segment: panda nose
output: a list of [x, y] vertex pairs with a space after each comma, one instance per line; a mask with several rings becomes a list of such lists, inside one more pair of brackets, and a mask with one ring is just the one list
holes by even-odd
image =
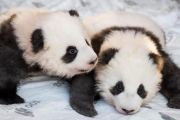
[[133, 112], [135, 110], [127, 110], [123, 108], [122, 109], [123, 111], [128, 114], [129, 113]]
[[96, 63], [97, 59], [96, 57], [96, 59], [88, 63], [91, 65], [94, 65]]

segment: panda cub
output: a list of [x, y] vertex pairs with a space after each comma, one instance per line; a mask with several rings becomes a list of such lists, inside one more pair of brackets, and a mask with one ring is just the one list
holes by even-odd
[[141, 105], [143, 105], [153, 98], [159, 90], [168, 100], [168, 106], [172, 108], [180, 108], [180, 70], [165, 51], [165, 37], [164, 33], [160, 27], [153, 21], [146, 17], [142, 15], [131, 13], [120, 12], [118, 13], [108, 13], [89, 17], [83, 20], [89, 38], [88, 40], [91, 45], [98, 56], [98, 63], [95, 69], [95, 78], [97, 82], [97, 89], [100, 93], [101, 96], [113, 106], [121, 113], [126, 114], [131, 114], [135, 113], [139, 110]]
[[43, 72], [50, 76], [57, 76], [69, 78], [73, 77], [75, 75], [88, 72], [92, 70], [96, 64], [97, 56], [91, 47], [87, 43], [84, 33], [83, 25], [78, 16], [79, 16], [77, 12], [73, 10], [69, 11], [60, 11], [52, 12], [47, 10], [35, 9], [11, 9], [5, 13], [0, 15], [0, 104], [7, 104], [22, 103], [25, 101], [21, 97], [16, 94], [19, 80], [31, 74], [35, 74], [39, 72]]

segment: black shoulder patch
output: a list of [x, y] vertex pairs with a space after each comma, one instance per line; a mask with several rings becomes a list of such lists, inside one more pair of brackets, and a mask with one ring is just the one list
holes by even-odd
[[42, 48], [43, 50], [44, 44], [44, 39], [42, 31], [42, 29], [36, 29], [32, 34], [31, 38], [32, 48], [33, 46], [33, 51], [34, 53], [38, 53]]
[[136, 36], [137, 33], [139, 33], [143, 34], [149, 37], [154, 44], [155, 44], [158, 51], [161, 55], [162, 56], [164, 57], [168, 55], [162, 50], [162, 47], [160, 43], [158, 42], [160, 41], [159, 38], [150, 31], [146, 30], [145, 28], [139, 27], [122, 27], [114, 26], [106, 29], [105, 29], [98, 33], [93, 36], [91, 40], [92, 47], [96, 53], [97, 54], [99, 54], [100, 49], [102, 44], [104, 43], [105, 39], [106, 36], [110, 34], [114, 31], [123, 31], [121, 32], [134, 31]]
[[[161, 70], [162, 76], [162, 81], [160, 85], [161, 89], [160, 91], [168, 100], [168, 101], [173, 99], [177, 97], [178, 99], [179, 95], [178, 95], [180, 88], [179, 90], [180, 86], [180, 69], [174, 62], [170, 57], [169, 55], [166, 59], [165, 57], [164, 65], [162, 71]], [[176, 107], [177, 103], [175, 102], [174, 102], [175, 103], [170, 105], [175, 105]], [[170, 101], [172, 102], [174, 101]], [[169, 105], [169, 102], [168, 103]]]
[[15, 19], [16, 15], [12, 15], [11, 17], [3, 22], [2, 22], [0, 30], [0, 43], [4, 44], [5, 45], [9, 46], [16, 49], [19, 49], [18, 44], [16, 41], [17, 39], [17, 37], [14, 33], [15, 29], [14, 31], [14, 28], [12, 24], [12, 21]]
[[70, 10], [69, 13], [72, 17], [73, 16], [79, 17], [79, 15], [77, 11], [75, 10]]
[[137, 93], [142, 99], [146, 98], [147, 94], [147, 92], [146, 92], [144, 87], [141, 83], [137, 91]]
[[99, 33], [94, 36], [93, 37], [91, 40], [91, 44], [93, 49], [98, 56], [102, 43], [103, 44], [104, 41], [106, 36], [107, 35], [111, 33], [112, 28], [107, 28], [109, 29], [106, 29]]
[[102, 65], [108, 64], [110, 60], [114, 57], [116, 52], [118, 52], [118, 49], [112, 48], [110, 48], [106, 50], [102, 52], [102, 53], [99, 58], [99, 64], [104, 64]]
[[36, 63], [35, 65], [31, 66], [28, 67], [28, 72], [37, 72], [42, 71], [42, 69], [39, 64]]

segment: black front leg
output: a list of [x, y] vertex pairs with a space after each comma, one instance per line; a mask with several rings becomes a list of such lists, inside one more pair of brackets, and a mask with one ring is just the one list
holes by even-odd
[[[19, 96], [16, 94], [17, 90], [17, 86], [19, 82], [19, 79], [18, 81], [17, 76], [14, 76], [10, 74], [0, 74], [1, 75], [3, 75], [0, 78], [0, 104], [6, 104], [4, 105], [13, 104], [20, 103], [24, 103], [24, 99]], [[1, 71], [0, 71], [1, 73], [3, 72]]]
[[[21, 52], [13, 48], [8, 47], [1, 44], [0, 45], [0, 104], [10, 104], [19, 103], [23, 103], [24, 101], [21, 97], [16, 94], [17, 90], [17, 87], [19, 83], [20, 79], [21, 78], [26, 75], [26, 73], [25, 71], [27, 67], [24, 60], [21, 55]], [[2, 42], [1, 40], [0, 42]]]
[[174, 94], [174, 96], [169, 99], [167, 106], [171, 108], [180, 109], [180, 93], [178, 94]]
[[98, 114], [94, 108], [94, 104], [93, 106], [95, 92], [94, 89], [95, 82], [93, 74], [93, 72], [90, 73], [86, 74], [78, 75], [73, 78], [72, 79], [70, 83], [70, 104], [73, 109], [77, 112], [83, 115], [87, 116], [92, 117]]
[[165, 61], [163, 70], [162, 71], [163, 78], [162, 81], [163, 79], [161, 86], [161, 90], [160, 92], [168, 99], [168, 103], [167, 105], [168, 107], [173, 108], [180, 109], [180, 70], [177, 66], [170, 58], [171, 57], [167, 57]]

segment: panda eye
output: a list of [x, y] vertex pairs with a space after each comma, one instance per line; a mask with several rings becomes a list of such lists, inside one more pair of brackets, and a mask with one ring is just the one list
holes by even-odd
[[77, 51], [76, 47], [72, 46], [69, 46], [67, 49], [67, 53], [71, 55], [77, 54], [78, 51]]
[[69, 54], [76, 54], [77, 52], [77, 50], [73, 48], [74, 49], [70, 49], [69, 52]]
[[141, 88], [139, 89], [138, 90], [138, 94], [142, 94], [143, 93], [143, 89]]
[[118, 91], [123, 91], [123, 86], [118, 84], [116, 87]]
[[111, 88], [110, 92], [114, 95], [117, 95], [124, 91], [124, 86], [122, 81], [118, 81], [115, 86]]
[[78, 53], [78, 51], [75, 46], [68, 46], [66, 49], [66, 53], [63, 55], [61, 59], [64, 61], [62, 62], [68, 63], [66, 64], [73, 62], [75, 59]]
[[147, 95], [147, 92], [145, 90], [143, 85], [141, 84], [138, 89], [137, 92], [137, 93], [140, 97], [144, 99]]

